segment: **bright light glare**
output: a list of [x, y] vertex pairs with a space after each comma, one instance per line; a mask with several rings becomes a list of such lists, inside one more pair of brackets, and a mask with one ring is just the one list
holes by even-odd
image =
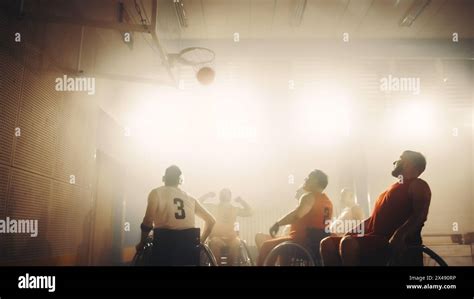
[[425, 101], [417, 101], [413, 100], [401, 104], [393, 110], [393, 119], [391, 124], [392, 128], [392, 133], [399, 137], [405, 136], [406, 137], [427, 137], [433, 134], [435, 127], [435, 111], [432, 103]]
[[252, 149], [257, 155], [259, 150], [248, 145], [257, 143], [261, 133], [260, 128], [262, 120], [262, 101], [254, 91], [250, 89], [231, 90], [224, 88], [205, 89], [189, 91], [171, 90], [136, 90], [135, 98], [128, 113], [127, 126], [130, 127], [131, 135], [137, 145], [151, 152], [155, 149], [168, 154], [188, 154], [191, 150], [195, 158], [198, 153], [202, 159], [220, 159], [214, 153], [224, 153], [231, 157], [247, 157], [253, 154]]
[[189, 103], [183, 100], [179, 92], [169, 93], [161, 91], [142, 91], [136, 94], [137, 98], [133, 101], [132, 106], [129, 112], [127, 123], [131, 130], [132, 137], [142, 146], [149, 148], [161, 147], [162, 148], [179, 146], [183, 141], [183, 135], [187, 133], [192, 125], [192, 119], [189, 117], [190, 111]]
[[332, 91], [325, 94], [313, 93], [313, 97], [307, 97], [299, 101], [295, 117], [298, 131], [309, 144], [332, 143], [349, 136], [351, 132], [351, 103], [348, 98], [344, 93], [338, 92], [334, 89], [328, 89]]

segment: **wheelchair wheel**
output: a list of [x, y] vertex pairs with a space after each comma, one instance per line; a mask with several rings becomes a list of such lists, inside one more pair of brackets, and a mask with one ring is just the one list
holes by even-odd
[[239, 266], [254, 266], [254, 262], [250, 254], [250, 252], [244, 240], [241, 240], [240, 243], [239, 253], [240, 252], [238, 263]]
[[[429, 248], [423, 245], [419, 246], [412, 246], [408, 247], [406, 252], [402, 255], [402, 258], [398, 258], [394, 257], [389, 261], [388, 266], [416, 266], [431, 267], [435, 266], [444, 267], [448, 266], [446, 262], [437, 254]], [[415, 257], [415, 264], [413, 264], [413, 259], [411, 263], [410, 260], [405, 260], [403, 257]]]
[[214, 255], [213, 254], [210, 249], [206, 244], [201, 244], [200, 247], [200, 266], [217, 266], [217, 262]]
[[266, 258], [264, 262], [264, 266], [315, 266], [314, 260], [308, 250], [302, 246], [296, 243], [289, 241], [287, 241], [280, 244], [273, 248]]
[[146, 243], [142, 250], [142, 251], [136, 253], [132, 261], [132, 265], [135, 266], [150, 266], [151, 264], [152, 247], [153, 245], [151, 239], [147, 239]]
[[423, 266], [437, 266], [446, 267], [448, 266], [446, 262], [437, 254], [432, 250], [429, 248], [425, 246], [421, 246], [421, 250], [423, 254]]

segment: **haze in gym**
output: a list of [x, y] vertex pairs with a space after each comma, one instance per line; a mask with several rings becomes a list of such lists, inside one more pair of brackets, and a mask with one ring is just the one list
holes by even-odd
[[[219, 208], [220, 196], [230, 190], [231, 205], [251, 213], [239, 215], [232, 225], [245, 258], [231, 265], [257, 265], [263, 241], [271, 241], [270, 228], [299, 204], [296, 191], [319, 170], [327, 174], [328, 183], [323, 192], [332, 205], [331, 220], [355, 208], [364, 219], [370, 216], [381, 193], [401, 179], [392, 175], [394, 164], [406, 150], [424, 154], [427, 169], [419, 176], [431, 189], [429, 211], [421, 233], [424, 244], [451, 266], [474, 266], [474, 105], [474, 1], [462, 0], [119, 0], [104, 1], [82, 0], [4, 0], [0, 5], [0, 265], [94, 266], [99, 265], [127, 266], [136, 262], [150, 191], [163, 185], [166, 168], [176, 165], [182, 173], [179, 188], [195, 200], [205, 198], [203, 205], [220, 224], [212, 206]], [[205, 247], [220, 265], [229, 265], [229, 258], [207, 243]], [[195, 225], [204, 233], [205, 224], [196, 211]], [[278, 236], [285, 236], [285, 225], [279, 225]], [[179, 201], [175, 220], [183, 216]]]

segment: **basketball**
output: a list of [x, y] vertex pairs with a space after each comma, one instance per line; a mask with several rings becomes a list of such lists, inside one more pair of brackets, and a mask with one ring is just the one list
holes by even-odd
[[215, 76], [215, 71], [210, 67], [203, 67], [197, 72], [196, 76], [197, 80], [203, 85], [207, 85], [211, 84], [214, 80]]

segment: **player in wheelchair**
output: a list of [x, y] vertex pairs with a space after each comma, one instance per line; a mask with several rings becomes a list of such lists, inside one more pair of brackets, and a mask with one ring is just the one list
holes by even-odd
[[[145, 263], [156, 266], [196, 266], [201, 264], [201, 254], [204, 247], [205, 251], [207, 246], [201, 245], [201, 241], [205, 242], [211, 232], [215, 222], [214, 218], [200, 203], [200, 202], [179, 188], [181, 181], [181, 171], [178, 167], [173, 165], [167, 168], [163, 177], [164, 186], [159, 187], [151, 191], [148, 197], [148, 203], [144, 219], [141, 225], [141, 239], [139, 243], [136, 247], [137, 252], [135, 260], [135, 263]], [[205, 223], [203, 234], [200, 236], [200, 229], [195, 226], [195, 216], [202, 218]], [[149, 235], [153, 229], [153, 240], [151, 241]], [[212, 256], [208, 259], [212, 260]]]
[[[325, 231], [327, 220], [331, 219], [333, 211], [333, 206], [327, 195], [323, 192], [328, 184], [328, 177], [323, 171], [316, 169], [309, 174], [302, 187], [303, 191], [299, 198], [298, 205], [295, 209], [276, 222], [270, 229], [270, 234], [273, 238], [265, 241], [261, 246], [257, 261], [257, 266], [272, 265], [295, 265], [301, 261], [305, 261], [301, 263], [310, 265], [319, 260], [319, 241], [324, 237], [328, 235]], [[289, 236], [285, 236], [277, 238], [274, 237], [278, 231], [280, 226], [291, 224]], [[287, 257], [294, 260], [287, 260]]]
[[239, 244], [235, 245], [238, 251], [234, 251], [231, 258], [231, 247], [224, 244], [220, 247], [219, 260], [216, 257], [216, 263], [220, 266], [253, 266], [254, 262], [252, 258], [249, 250], [245, 241], [240, 239], [238, 239]]
[[394, 162], [394, 168], [391, 175], [399, 180], [390, 186], [387, 190], [380, 195], [370, 217], [360, 224], [356, 231], [364, 231], [363, 235], [350, 232], [342, 237], [328, 237], [321, 242], [321, 253], [324, 265], [335, 266], [341, 265], [350, 266], [368, 265], [373, 266], [383, 266], [388, 264], [400, 265], [423, 266], [424, 262], [423, 256], [427, 256], [431, 259], [438, 260], [432, 251], [422, 245], [421, 231], [427, 218], [431, 197], [431, 192], [427, 183], [418, 177], [424, 172], [426, 165], [426, 159], [420, 152], [404, 151], [398, 160]]
[[238, 197], [234, 200], [239, 206], [234, 206], [231, 201], [232, 195], [230, 190], [225, 188], [219, 192], [219, 204], [207, 204], [203, 202], [211, 197], [212, 193], [209, 193], [209, 196], [203, 196], [201, 201], [206, 208], [210, 210], [215, 217], [216, 223], [211, 233], [208, 244], [212, 252], [216, 258], [217, 264], [223, 266], [229, 266], [248, 265], [251, 260], [245, 243], [238, 236], [239, 227], [238, 226], [237, 217], [248, 217], [252, 215], [252, 211], [249, 205], [242, 198]]
[[[339, 223], [344, 223], [345, 228], [350, 229], [352, 228], [346, 224], [352, 225], [363, 219], [361, 208], [355, 203], [354, 193], [349, 189], [343, 189], [341, 192], [341, 205], [343, 209], [339, 217], [334, 222], [328, 221], [327, 222], [325, 229], [308, 228], [306, 244], [299, 244], [292, 241], [287, 241], [275, 247], [269, 254], [264, 262], [265, 266], [275, 265], [286, 266], [321, 266], [322, 264], [320, 253], [320, 244], [321, 240], [331, 235], [338, 233], [339, 229], [335, 225]], [[277, 264], [270, 264], [272, 260]]]

